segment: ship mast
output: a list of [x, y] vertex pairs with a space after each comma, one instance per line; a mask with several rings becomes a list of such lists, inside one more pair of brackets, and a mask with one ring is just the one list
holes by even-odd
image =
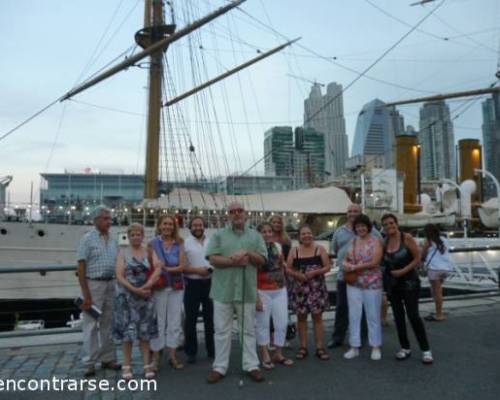
[[[157, 50], [150, 55], [148, 106], [147, 129], [147, 137], [145, 167], [145, 180], [144, 199], [154, 199], [158, 198], [159, 164], [160, 121], [161, 117], [162, 95], [163, 53], [168, 47], [164, 47]], [[145, 49], [175, 32], [175, 24], [164, 25], [164, 17], [163, 0], [145, 0], [144, 26], [135, 36], [135, 41]]]

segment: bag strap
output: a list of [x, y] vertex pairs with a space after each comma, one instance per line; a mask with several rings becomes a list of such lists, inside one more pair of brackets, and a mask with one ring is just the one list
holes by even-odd
[[428, 268], [428, 266], [432, 260], [438, 249], [437, 250], [437, 245], [436, 248], [435, 247], [434, 251], [429, 259], [425, 265], [424, 269], [425, 268]]

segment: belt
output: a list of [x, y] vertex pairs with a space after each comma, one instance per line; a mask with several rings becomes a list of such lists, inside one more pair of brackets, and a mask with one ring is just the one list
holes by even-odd
[[88, 280], [101, 281], [110, 281], [114, 279], [114, 277], [101, 277], [89, 278], [87, 277]]

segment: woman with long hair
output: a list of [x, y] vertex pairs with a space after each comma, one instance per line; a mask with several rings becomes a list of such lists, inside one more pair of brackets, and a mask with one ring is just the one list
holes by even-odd
[[[263, 367], [268, 370], [273, 368], [275, 364], [281, 364], [287, 366], [293, 365], [293, 361], [284, 357], [282, 350], [285, 344], [288, 318], [288, 298], [284, 275], [285, 264], [281, 246], [273, 241], [273, 231], [270, 223], [261, 223], [257, 229], [262, 236], [266, 244], [267, 252], [267, 260], [265, 264], [258, 267], [257, 274], [257, 286], [258, 292], [256, 322], [257, 343], [260, 349]], [[270, 344], [270, 324], [271, 316], [274, 324], [274, 334], [273, 343], [276, 349], [271, 359], [268, 348]]]
[[423, 245], [422, 256], [428, 271], [428, 278], [431, 284], [431, 288], [432, 294], [435, 304], [436, 311], [435, 315], [431, 314], [423, 318], [428, 321], [444, 321], [446, 318], [443, 312], [443, 290], [442, 286], [445, 280], [454, 269], [454, 263], [449, 252], [449, 243], [445, 238], [441, 237], [439, 227], [433, 224], [428, 224], [424, 227], [425, 241]]
[[361, 214], [353, 221], [353, 227], [356, 235], [351, 241], [343, 265], [345, 279], [350, 272], [354, 278], [349, 282], [346, 278], [349, 321], [349, 334], [350, 350], [344, 354], [344, 358], [351, 359], [358, 356], [361, 345], [361, 321], [363, 309], [366, 315], [369, 343], [372, 348], [371, 359], [375, 361], [381, 359], [382, 334], [381, 329], [382, 281], [382, 274], [380, 266], [383, 254], [383, 250], [380, 240], [371, 235], [372, 224], [368, 216]]
[[287, 261], [287, 274], [296, 281], [296, 285], [291, 289], [291, 296], [292, 306], [297, 316], [300, 348], [296, 355], [296, 359], [303, 359], [308, 355], [307, 344], [307, 317], [310, 313], [313, 320], [316, 345], [316, 356], [322, 360], [328, 360], [331, 356], [325, 351], [324, 330], [322, 315], [330, 303], [324, 275], [330, 271], [331, 265], [327, 252], [323, 247], [315, 244], [312, 230], [307, 224], [299, 228], [299, 246], [292, 248]]
[[177, 360], [176, 350], [179, 344], [182, 333], [182, 318], [181, 318], [184, 288], [183, 273], [185, 265], [185, 253], [182, 239], [179, 234], [179, 230], [175, 217], [168, 215], [162, 215], [157, 222], [157, 235], [150, 243], [150, 253], [153, 265], [161, 270], [161, 274], [166, 283], [165, 287], [155, 289], [153, 294], [158, 325], [158, 338], [151, 340], [151, 349], [153, 353], [153, 363], [157, 370], [160, 362], [160, 352], [167, 346], [169, 355], [169, 364], [175, 369], [181, 369], [185, 366]]
[[384, 284], [393, 312], [401, 348], [396, 354], [396, 360], [407, 360], [411, 354], [410, 344], [406, 328], [405, 314], [407, 315], [422, 352], [422, 363], [427, 364], [433, 363], [433, 358], [428, 341], [425, 327], [419, 313], [419, 303], [420, 281], [416, 269], [420, 262], [420, 250], [412, 236], [399, 230], [397, 217], [392, 214], [385, 214], [381, 221], [385, 234], [383, 263], [385, 267], [384, 274]]
[[286, 261], [287, 260], [289, 252], [291, 248], [291, 241], [286, 231], [285, 227], [285, 223], [283, 217], [279, 215], [273, 215], [268, 219], [268, 223], [272, 226], [273, 240], [274, 242], [280, 244]]

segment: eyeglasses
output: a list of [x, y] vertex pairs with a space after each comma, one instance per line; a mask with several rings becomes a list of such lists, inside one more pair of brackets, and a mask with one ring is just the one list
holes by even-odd
[[231, 214], [235, 214], [238, 213], [240, 214], [244, 212], [244, 209], [240, 208], [235, 209], [229, 210], [230, 215]]

